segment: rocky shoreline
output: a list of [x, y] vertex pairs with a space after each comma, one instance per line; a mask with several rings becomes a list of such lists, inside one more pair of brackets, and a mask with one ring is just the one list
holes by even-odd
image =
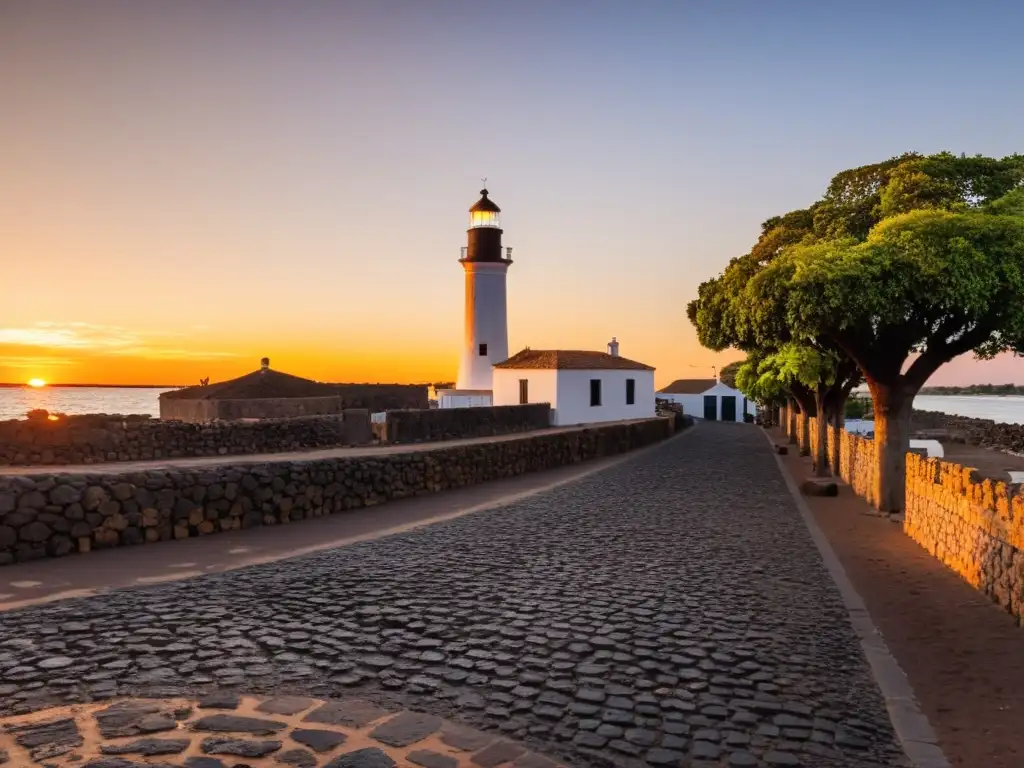
[[912, 432], [940, 430], [949, 433], [938, 438], [935, 434], [928, 435], [947, 442], [956, 442], [1018, 454], [1024, 453], [1024, 425], [1003, 423], [990, 420], [954, 415], [934, 411], [914, 410], [912, 418]]

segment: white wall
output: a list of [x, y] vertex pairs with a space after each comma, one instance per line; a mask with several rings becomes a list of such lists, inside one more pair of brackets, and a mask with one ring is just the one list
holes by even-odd
[[528, 403], [548, 403], [555, 409], [557, 396], [557, 384], [556, 371], [552, 369], [508, 369], [494, 368], [493, 373], [493, 382], [492, 397], [494, 406], [511, 405], [519, 405], [519, 381], [525, 378], [528, 382]]
[[[492, 390], [492, 365], [508, 359], [506, 275], [509, 265], [505, 263], [463, 263], [465, 274], [465, 319], [463, 347], [456, 388], [465, 389]], [[479, 353], [479, 344], [487, 344], [487, 354], [482, 357]]]
[[451, 408], [478, 407], [488, 407], [492, 405], [492, 395], [442, 394], [438, 398], [438, 407], [446, 409]]
[[[698, 394], [676, 394], [658, 393], [657, 398], [678, 403], [682, 406], [685, 414], [698, 418], [704, 418], [704, 395], [716, 395], [716, 420], [722, 420], [722, 396], [736, 396], [736, 422], [743, 422], [743, 405], [744, 397], [743, 393], [719, 382], [705, 392]], [[748, 401], [747, 412], [752, 415], [756, 415], [756, 407], [753, 401]]]
[[[552, 403], [554, 408], [552, 419], [553, 425], [568, 425], [598, 422], [651, 418], [655, 416], [654, 372], [649, 370], [558, 370], [557, 401]], [[590, 406], [590, 379], [600, 379], [602, 383], [602, 405]], [[626, 379], [635, 379], [635, 399], [633, 405], [626, 405]]]

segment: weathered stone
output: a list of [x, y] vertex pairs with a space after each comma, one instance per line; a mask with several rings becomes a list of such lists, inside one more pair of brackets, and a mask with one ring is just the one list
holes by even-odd
[[808, 496], [827, 497], [834, 497], [838, 495], [838, 486], [835, 482], [824, 480], [807, 480], [802, 482], [800, 487], [801, 493]]
[[271, 740], [249, 740], [214, 737], [208, 737], [202, 740], [200, 747], [206, 754], [221, 755], [232, 755], [250, 758], [259, 758], [280, 750], [283, 742]]
[[148, 738], [138, 740], [122, 745], [113, 745], [105, 744], [100, 747], [102, 753], [110, 755], [137, 754], [145, 756], [153, 756], [182, 753], [190, 744], [189, 739], [166, 739]]
[[224, 762], [215, 758], [200, 756], [194, 756], [186, 759], [185, 764], [185, 768], [228, 768]]
[[513, 761], [526, 751], [521, 745], [507, 741], [499, 741], [494, 743], [472, 756], [471, 762], [483, 768], [494, 768], [504, 763]]
[[301, 749], [294, 749], [281, 752], [275, 755], [275, 762], [285, 765], [295, 766], [295, 768], [316, 768], [317, 764], [317, 759], [311, 752]]
[[458, 768], [458, 762], [455, 758], [428, 750], [414, 750], [407, 753], [407, 759], [416, 765], [422, 766], [425, 768]]
[[441, 717], [411, 711], [402, 713], [379, 725], [370, 733], [370, 737], [390, 746], [401, 747], [415, 743], [438, 731], [442, 724]]
[[257, 708], [258, 711], [270, 714], [285, 715], [294, 715], [308, 708], [313, 705], [314, 701], [310, 698], [295, 696], [280, 696], [263, 701]]
[[203, 716], [191, 726], [197, 731], [206, 731], [240, 733], [247, 733], [257, 735], [270, 735], [286, 727], [284, 722], [241, 716], [221, 714]]
[[327, 764], [324, 768], [395, 768], [396, 764], [387, 754], [378, 748], [366, 748], [341, 755]]
[[481, 749], [491, 743], [495, 737], [484, 732], [446, 723], [439, 738], [446, 745], [465, 751], [475, 751]]
[[29, 751], [33, 759], [38, 762], [64, 754], [82, 745], [83, 741], [73, 718], [56, 718], [37, 722], [32, 722], [22, 725], [10, 726], [7, 731], [13, 735], [16, 743]]
[[304, 717], [303, 722], [345, 726], [355, 728], [361, 728], [389, 713], [387, 711], [367, 701], [353, 699], [334, 702], [327, 702]]
[[293, 740], [310, 748], [317, 752], [325, 752], [330, 751], [345, 742], [347, 737], [344, 733], [334, 731], [314, 729], [295, 729], [289, 734]]

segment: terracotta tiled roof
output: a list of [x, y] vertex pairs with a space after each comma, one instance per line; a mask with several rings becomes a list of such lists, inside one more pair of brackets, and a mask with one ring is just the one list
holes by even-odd
[[700, 394], [712, 388], [718, 383], [716, 379], [680, 379], [674, 381], [666, 387], [658, 391], [658, 393], [665, 394]]
[[577, 350], [537, 350], [525, 349], [503, 362], [495, 364], [494, 368], [505, 369], [616, 370], [654, 370], [653, 367], [625, 358], [597, 351]]
[[205, 386], [195, 386], [164, 393], [161, 397], [172, 399], [196, 399], [200, 400], [223, 399], [298, 398], [341, 396], [337, 386], [321, 383], [269, 369], [256, 371], [238, 378]]

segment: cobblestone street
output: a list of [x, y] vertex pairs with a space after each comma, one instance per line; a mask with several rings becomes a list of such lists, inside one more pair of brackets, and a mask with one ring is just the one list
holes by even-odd
[[840, 601], [760, 430], [746, 425], [707, 424], [594, 475], [508, 505], [385, 538], [299, 558], [175, 583], [50, 604], [0, 614], [0, 715], [12, 716], [43, 708], [118, 696], [189, 697], [220, 690], [368, 699], [389, 710], [417, 710], [505, 736], [570, 765], [830, 766], [848, 768], [905, 765], [881, 698]]

